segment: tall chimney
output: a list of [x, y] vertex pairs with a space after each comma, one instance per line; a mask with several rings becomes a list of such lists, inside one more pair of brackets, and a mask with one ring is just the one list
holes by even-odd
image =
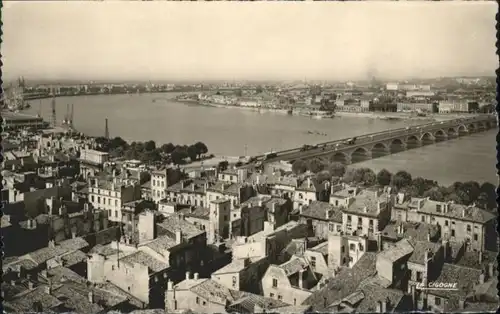
[[443, 247], [443, 256], [444, 262], [447, 262], [449, 257], [449, 242], [446, 240], [445, 239], [442, 243]]
[[478, 253], [478, 260], [479, 264], [482, 264], [483, 260], [483, 253], [484, 252], [480, 251]]
[[299, 279], [298, 284], [299, 282], [299, 288], [304, 289], [303, 277], [304, 275], [304, 271], [303, 269], [299, 271]]
[[194, 273], [194, 278], [192, 279], [198, 280], [199, 278], [199, 273], [195, 272], [197, 273]]
[[311, 188], [311, 180], [309, 176], [307, 179], [307, 188]]
[[188, 271], [186, 271], [185, 275], [185, 279], [188, 280], [190, 279], [190, 272]]

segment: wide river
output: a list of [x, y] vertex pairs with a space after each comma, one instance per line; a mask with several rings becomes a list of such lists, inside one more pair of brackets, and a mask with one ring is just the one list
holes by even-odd
[[[66, 114], [67, 104], [74, 104], [74, 124], [79, 131], [94, 136], [104, 136], [105, 118], [108, 118], [110, 137], [120, 136], [128, 141], [140, 141], [153, 140], [158, 144], [170, 142], [177, 144], [189, 144], [199, 141], [205, 142], [212, 154], [234, 156], [261, 154], [268, 151], [299, 147], [307, 143], [312, 144], [395, 128], [399, 128], [407, 125], [425, 123], [421, 121], [392, 121], [353, 117], [341, 117], [320, 120], [299, 116], [292, 116], [276, 113], [260, 113], [235, 109], [214, 108], [178, 103], [171, 100], [176, 94], [121, 95], [62, 97], [56, 99], [57, 120], [61, 121]], [[497, 184], [495, 138], [497, 130], [490, 131], [436, 144], [357, 164], [355, 166], [366, 166], [377, 170], [385, 168], [391, 171], [406, 170], [414, 175], [436, 180], [443, 184], [450, 184], [456, 181], [472, 180]], [[50, 116], [50, 98], [39, 101], [32, 101], [28, 113], [36, 114], [41, 109], [42, 116], [48, 120]]]

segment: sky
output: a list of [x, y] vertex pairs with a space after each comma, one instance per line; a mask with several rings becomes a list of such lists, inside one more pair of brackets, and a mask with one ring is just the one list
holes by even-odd
[[4, 80], [23, 76], [28, 79], [80, 79], [167, 80], [171, 79], [214, 80], [267, 79], [349, 80], [375, 78], [388, 79], [429, 78], [443, 76], [493, 76], [498, 64], [495, 48], [496, 37], [495, 18], [497, 7], [496, 2], [381, 2], [333, 3], [249, 2], [245, 3], [225, 2], [50, 2], [5, 2], [3, 10], [3, 42], [1, 48]]

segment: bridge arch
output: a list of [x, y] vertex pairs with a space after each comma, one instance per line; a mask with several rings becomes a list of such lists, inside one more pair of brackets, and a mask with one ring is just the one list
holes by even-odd
[[418, 136], [416, 135], [411, 135], [406, 138], [406, 145], [408, 149], [410, 149], [414, 148], [419, 147], [421, 142]]
[[372, 158], [376, 158], [381, 157], [387, 155], [390, 150], [390, 147], [383, 143], [377, 143], [371, 148], [371, 152]]
[[358, 148], [354, 150], [351, 154], [351, 159], [352, 163], [354, 163], [364, 161], [370, 159], [370, 154], [371, 152], [367, 149], [363, 147], [358, 147]]
[[467, 127], [464, 125], [462, 124], [458, 126], [458, 133], [459, 135], [463, 135], [467, 133], [468, 133]]
[[475, 124], [469, 124], [468, 126], [467, 124], [467, 129], [468, 129], [470, 133], [476, 132], [477, 130], [477, 128]]
[[389, 150], [391, 154], [395, 154], [405, 150], [405, 144], [403, 140], [397, 138], [397, 139], [392, 140], [392, 141], [389, 146]]
[[448, 135], [444, 130], [440, 129], [438, 130], [434, 133], [434, 137], [436, 141], [440, 141], [445, 140], [448, 136]]
[[333, 162], [339, 162], [343, 164], [347, 164], [349, 163], [349, 159], [348, 155], [342, 152], [336, 152], [331, 156], [330, 161]]
[[448, 136], [457, 136], [458, 134], [458, 129], [456, 128], [450, 127], [452, 128], [449, 128], [447, 132], [448, 134]]
[[426, 144], [430, 144], [430, 143], [434, 142], [434, 137], [431, 133], [427, 132], [423, 134], [420, 139], [422, 143]]

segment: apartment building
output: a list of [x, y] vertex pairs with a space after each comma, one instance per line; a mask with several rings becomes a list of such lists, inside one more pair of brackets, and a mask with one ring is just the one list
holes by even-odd
[[123, 218], [122, 215], [122, 208], [123, 204], [140, 199], [141, 195], [140, 187], [135, 180], [133, 181], [114, 177], [110, 178], [109, 177], [103, 178], [95, 177], [92, 179], [88, 179], [88, 198], [93, 207], [97, 209], [107, 211], [109, 220], [115, 222], [121, 222]]
[[294, 256], [291, 260], [279, 265], [270, 265], [262, 279], [262, 287], [264, 296], [272, 298], [294, 305], [299, 305], [313, 293], [310, 290], [316, 286], [320, 278], [314, 272], [310, 267], [306, 259], [302, 257]]
[[262, 294], [261, 284], [260, 280], [268, 268], [269, 264], [267, 257], [247, 257], [249, 258], [237, 259], [233, 259], [231, 263], [217, 270], [211, 275], [211, 279], [233, 290], [244, 291], [258, 294]]
[[441, 202], [435, 201], [425, 198], [412, 198], [408, 200], [404, 200], [404, 195], [400, 195], [397, 200], [392, 209], [392, 216], [398, 221], [419, 222], [433, 224], [438, 226], [442, 237], [451, 241], [468, 243], [467, 250], [496, 250], [496, 243], [493, 241], [485, 241], [496, 236], [495, 224], [496, 216], [490, 212], [473, 206], [469, 206], [447, 202]]
[[310, 225], [311, 226], [315, 236], [320, 238], [327, 239], [330, 234], [340, 233], [342, 230], [342, 212], [340, 208], [325, 202], [315, 201], [302, 208], [299, 212], [299, 222]]
[[167, 197], [167, 188], [176, 183], [180, 181], [181, 175], [180, 171], [176, 169], [168, 168], [163, 169], [158, 169], [151, 172], [151, 193], [153, 201], [157, 203], [161, 200]]

